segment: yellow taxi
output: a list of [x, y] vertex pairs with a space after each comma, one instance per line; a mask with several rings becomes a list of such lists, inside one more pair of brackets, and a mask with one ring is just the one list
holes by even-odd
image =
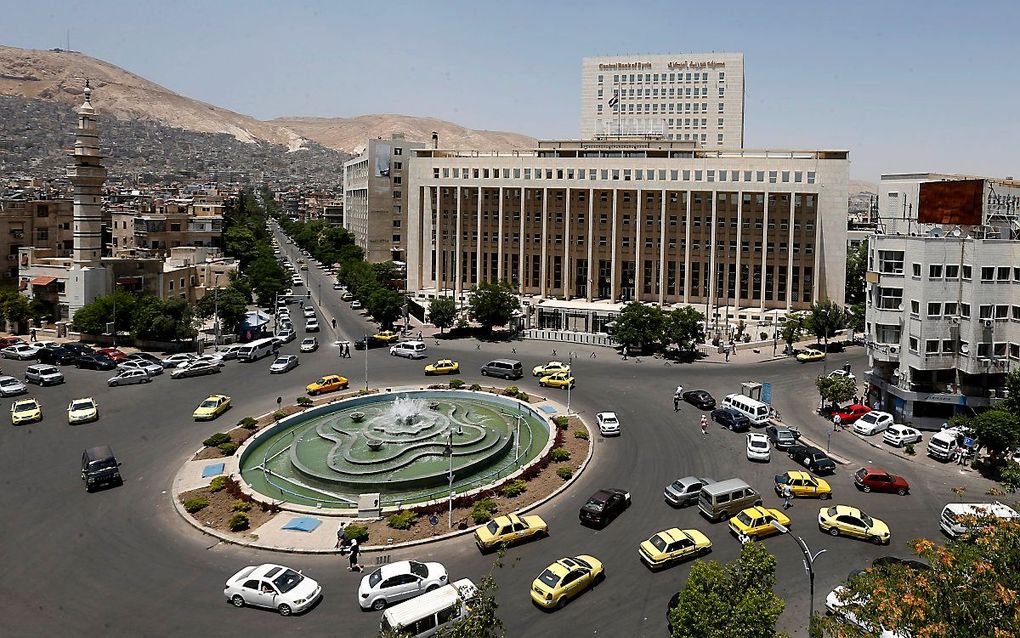
[[575, 378], [566, 372], [561, 372], [540, 378], [539, 383], [540, 386], [545, 387], [565, 389], [569, 387], [574, 387], [575, 383]]
[[426, 365], [424, 369], [426, 376], [436, 375], [459, 374], [459, 363], [448, 359], [441, 359], [434, 363]]
[[778, 509], [772, 509], [761, 506], [756, 506], [743, 510], [729, 521], [729, 529], [739, 538], [759, 538], [780, 532], [772, 524], [773, 520], [784, 527], [790, 525], [790, 519]]
[[844, 505], [836, 505], [828, 508], [821, 508], [818, 515], [818, 522], [819, 528], [833, 536], [844, 535], [867, 540], [879, 545], [888, 544], [891, 538], [891, 533], [887, 524], [881, 520], [873, 518], [856, 507]]
[[826, 353], [810, 348], [796, 355], [796, 360], [802, 363], [820, 361], [826, 359]]
[[794, 471], [774, 475], [774, 488], [778, 496], [782, 496], [784, 486], [789, 486], [793, 497], [815, 497], [825, 500], [831, 498], [831, 488], [825, 480], [817, 478], [805, 471]]
[[41, 406], [37, 400], [33, 398], [29, 398], [16, 401], [11, 405], [11, 418], [13, 426], [42, 420]]
[[68, 405], [67, 414], [69, 424], [87, 423], [98, 419], [98, 407], [94, 398], [90, 397], [72, 399]]
[[604, 570], [602, 562], [589, 555], [582, 555], [571, 558], [563, 558], [556, 561], [544, 570], [533, 582], [531, 589], [531, 599], [537, 605], [546, 609], [563, 607], [569, 599], [573, 598], [604, 579]]
[[537, 366], [532, 369], [533, 376], [538, 377], [550, 376], [550, 375], [561, 372], [566, 373], [570, 373], [570, 366], [559, 361], [551, 361], [546, 364]]
[[306, 386], [307, 394], [314, 395], [346, 389], [349, 384], [348, 379], [339, 375], [325, 375], [316, 381]]
[[399, 338], [399, 334], [393, 331], [387, 330], [386, 331], [382, 331], [373, 335], [372, 338], [381, 342], [386, 343], [391, 343], [397, 341]]
[[474, 535], [476, 544], [482, 552], [488, 551], [519, 542], [548, 535], [548, 526], [540, 516], [519, 516], [515, 514], [509, 515], [495, 517], [485, 525], [477, 528]]
[[226, 395], [210, 395], [197, 407], [193, 413], [194, 420], [210, 420], [214, 419], [227, 410], [231, 404], [231, 397]]
[[703, 533], [695, 529], [686, 529], [673, 528], [659, 532], [639, 545], [639, 557], [649, 568], [654, 569], [665, 567], [685, 559], [703, 555], [711, 551], [712, 543]]

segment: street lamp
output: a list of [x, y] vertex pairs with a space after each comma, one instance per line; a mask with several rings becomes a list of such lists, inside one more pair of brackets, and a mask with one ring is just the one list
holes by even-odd
[[[809, 578], [809, 623], [814, 614], [814, 575], [813, 564], [818, 557], [828, 550], [822, 549], [812, 555], [812, 553], [804, 540], [800, 537], [793, 537], [800, 548], [804, 557], [803, 561], [805, 572]], [[769, 524], [781, 533], [788, 534], [790, 529], [774, 520]]]

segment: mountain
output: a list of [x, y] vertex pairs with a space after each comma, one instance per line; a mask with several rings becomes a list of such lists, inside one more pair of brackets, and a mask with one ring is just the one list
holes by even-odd
[[183, 96], [111, 64], [77, 52], [59, 50], [33, 50], [0, 46], [0, 96], [21, 97], [60, 103], [74, 107], [81, 104], [84, 79], [88, 77], [95, 92], [95, 104], [100, 114], [126, 120], [149, 122], [196, 133], [227, 134], [245, 143], [263, 142], [286, 146], [292, 151], [303, 147], [308, 139], [346, 154], [364, 146], [366, 138], [389, 137], [392, 132], [403, 132], [409, 140], [431, 141], [431, 131], [438, 131], [442, 146], [501, 150], [532, 146], [535, 140], [519, 134], [471, 130], [443, 120], [395, 115], [366, 115], [350, 118], [309, 118], [295, 117], [264, 121]]

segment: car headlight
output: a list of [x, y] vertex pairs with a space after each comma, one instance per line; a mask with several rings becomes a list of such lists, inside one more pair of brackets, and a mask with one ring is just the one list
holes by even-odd
[[308, 600], [306, 598], [302, 598], [294, 601], [295, 606], [296, 605], [299, 605], [304, 603]]

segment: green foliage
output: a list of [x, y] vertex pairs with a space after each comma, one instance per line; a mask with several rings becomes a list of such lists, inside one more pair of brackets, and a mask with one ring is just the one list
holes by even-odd
[[703, 560], [695, 561], [675, 607], [669, 612], [673, 638], [728, 638], [734, 636], [745, 638], [773, 638], [776, 634], [776, 623], [786, 604], [774, 593], [776, 561], [759, 542], [749, 542], [744, 545], [736, 561], [726, 564]]
[[363, 543], [368, 540], [369, 536], [368, 527], [363, 525], [354, 524], [350, 524], [344, 527], [344, 535], [346, 539], [351, 540], [357, 539], [359, 543]]
[[238, 426], [248, 430], [252, 430], [256, 429], [257, 425], [257, 420], [250, 416], [246, 416], [238, 422]]
[[518, 496], [526, 491], [527, 487], [526, 481], [519, 479], [517, 479], [503, 486], [501, 490], [502, 495], [507, 498], [512, 498]]
[[214, 493], [222, 490], [226, 487], [227, 483], [227, 476], [217, 476], [211, 479], [208, 489], [208, 491]]
[[987, 449], [994, 458], [1001, 458], [1009, 448], [1016, 446], [1020, 441], [1020, 419], [1012, 413], [1002, 409], [992, 409], [979, 414], [971, 420], [970, 427], [983, 448]]
[[233, 512], [247, 512], [251, 510], [253, 505], [250, 501], [242, 500], [243, 499], [238, 499], [233, 501], [231, 508]]
[[816, 387], [821, 398], [834, 404], [839, 404], [851, 400], [856, 393], [856, 383], [848, 377], [842, 376], [820, 376], [816, 378]]
[[272, 414], [272, 416], [275, 421], [279, 421], [287, 416], [286, 415], [285, 413], [281, 411], [277, 411]]
[[245, 530], [249, 528], [250, 524], [249, 517], [244, 513], [238, 512], [233, 514], [229, 520], [228, 525], [230, 531], [237, 532]]
[[233, 454], [238, 448], [238, 443], [231, 441], [230, 441], [219, 444], [217, 447], [223, 456], [229, 456]]
[[555, 462], [561, 462], [568, 461], [571, 456], [570, 452], [564, 448], [559, 447], [551, 450], [550, 454], [550, 458]]
[[689, 305], [664, 314], [664, 327], [661, 337], [664, 345], [675, 344], [682, 351], [692, 352], [699, 343], [703, 343], [705, 339], [704, 324], [704, 315]]
[[[614, 338], [621, 344], [631, 347], [639, 347], [649, 344], [658, 343], [664, 334], [666, 326], [666, 318], [661, 308], [637, 302], [631, 302], [625, 306], [615, 320], [616, 325], [613, 331]], [[677, 329], [688, 320], [686, 315], [681, 318], [678, 314]]]
[[846, 265], [845, 300], [848, 305], [861, 304], [865, 301], [866, 284], [865, 279], [867, 267], [868, 242], [865, 238], [857, 249], [848, 253]]
[[417, 516], [415, 512], [410, 510], [404, 510], [388, 517], [386, 521], [387, 526], [399, 530], [405, 530], [409, 529], [414, 525]]
[[225, 433], [219, 432], [212, 435], [203, 441], [203, 445], [207, 447], [216, 447], [223, 443], [228, 442], [231, 440], [230, 436]]
[[914, 443], [908, 443], [904, 445], [904, 453], [910, 456], [914, 456], [916, 453]]
[[516, 312], [520, 311], [520, 301], [509, 283], [504, 281], [499, 283], [484, 282], [472, 288], [469, 306], [470, 316], [481, 325], [484, 330], [489, 331], [496, 327], [508, 325]]
[[503, 390], [502, 394], [506, 396], [514, 397], [518, 395], [520, 391], [517, 386], [508, 386]]
[[289, 278], [284, 270], [271, 253], [262, 254], [244, 269], [245, 276], [251, 284], [252, 290], [258, 304], [262, 306], [270, 306], [275, 303], [277, 295], [284, 294], [289, 285]]
[[37, 315], [38, 306], [31, 303], [27, 297], [12, 289], [2, 289], [0, 293], [0, 315], [13, 333], [21, 333], [25, 332], [30, 318]]
[[366, 307], [370, 314], [386, 329], [390, 328], [397, 319], [402, 316], [403, 308], [406, 303], [405, 296], [387, 287], [376, 287], [367, 298]]
[[576, 429], [574, 433], [575, 438], [588, 441], [590, 437], [588, 431], [583, 429]]
[[529, 402], [530, 398], [529, 394], [525, 392], [518, 392], [516, 396], [517, 399], [524, 402]]
[[236, 333], [247, 312], [248, 298], [236, 287], [231, 286], [226, 288], [216, 288], [211, 291], [207, 291], [203, 297], [196, 302], [195, 309], [195, 315], [205, 320], [218, 315], [221, 326], [221, 334], [228, 334]]
[[1009, 372], [1005, 380], [1004, 386], [1006, 391], [1006, 396], [1002, 401], [1000, 405], [1005, 409], [1016, 416], [1020, 417], [1020, 368], [1015, 368]]
[[480, 524], [488, 521], [497, 510], [497, 506], [494, 500], [490, 498], [486, 498], [476, 501], [473, 505], [470, 514], [475, 524]]
[[830, 337], [834, 336], [836, 332], [846, 327], [847, 318], [845, 309], [828, 299], [815, 302], [811, 308], [811, 326], [816, 336], [827, 344]]
[[504, 626], [500, 618], [496, 615], [498, 607], [495, 597], [498, 590], [498, 585], [490, 572], [477, 583], [477, 590], [469, 605], [467, 614], [455, 622], [440, 629], [436, 634], [436, 638], [500, 638], [505, 635]]
[[804, 329], [805, 320], [803, 315], [792, 313], [786, 315], [780, 331], [780, 335], [782, 339], [788, 346], [792, 346], [800, 337]]
[[183, 503], [185, 510], [190, 513], [195, 513], [203, 509], [209, 505], [208, 499], [204, 497], [194, 497], [187, 500]]
[[553, 422], [558, 429], [566, 429], [569, 424], [569, 419], [565, 416], [561, 415], [553, 418]]
[[465, 382], [460, 379], [452, 379], [449, 383], [449, 387], [452, 389], [458, 389], [463, 386]]
[[447, 297], [442, 297], [431, 301], [429, 308], [429, 312], [428, 321], [437, 327], [439, 327], [443, 333], [448, 328], [452, 326], [457, 315], [457, 306], [454, 299]]
[[136, 310], [132, 330], [132, 336], [140, 339], [162, 341], [191, 340], [196, 336], [195, 320], [191, 309], [185, 300], [180, 298], [173, 298], [163, 301], [150, 295], [139, 300]]
[[1000, 471], [999, 476], [1000, 480], [1009, 492], [1014, 493], [1020, 490], [1020, 464], [1007, 459]]
[[557, 468], [556, 473], [558, 476], [564, 480], [570, 479], [573, 475], [573, 469], [567, 466], [561, 466]]
[[855, 332], [863, 332], [865, 328], [866, 307], [863, 302], [850, 306], [847, 310], [846, 316], [847, 328]]
[[[107, 332], [106, 323], [115, 320], [116, 330], [121, 331], [131, 331], [134, 319], [134, 311], [139, 295], [118, 290], [115, 294], [98, 297], [86, 304], [75, 313], [72, 323], [74, 330], [84, 334], [97, 335]], [[116, 305], [116, 317], [114, 311], [114, 305]]]
[[483, 388], [482, 387], [479, 383], [474, 383], [470, 385], [469, 390], [474, 391], [479, 391]]
[[313, 405], [313, 400], [309, 397], [303, 396], [299, 396], [296, 400], [297, 405], [304, 407]]

